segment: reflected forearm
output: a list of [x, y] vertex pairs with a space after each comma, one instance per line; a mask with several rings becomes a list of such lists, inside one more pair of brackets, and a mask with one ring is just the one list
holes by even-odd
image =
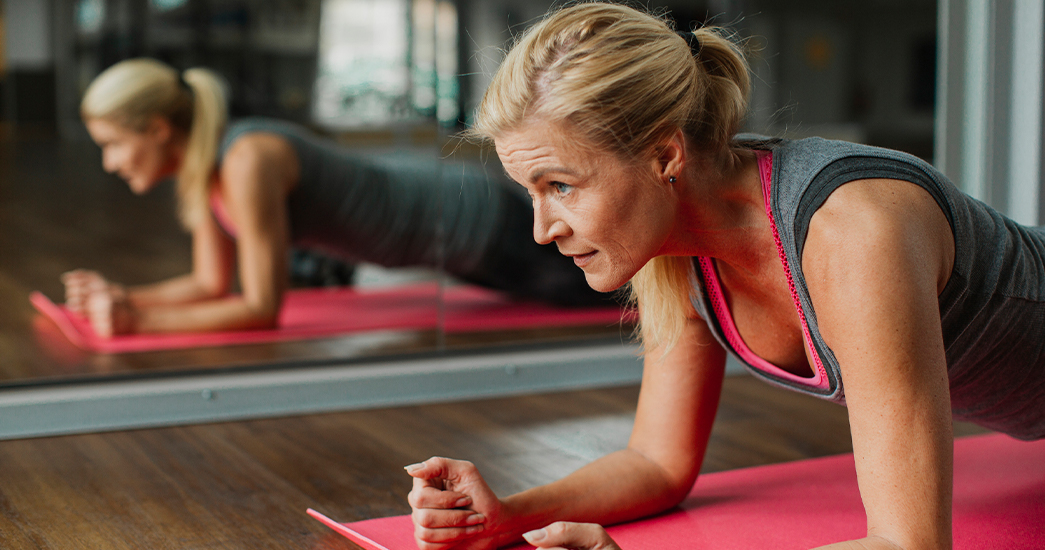
[[229, 296], [222, 298], [198, 301], [190, 303], [171, 305], [154, 305], [137, 307], [136, 332], [143, 333], [232, 330], [271, 328], [277, 325], [279, 311], [279, 307], [256, 307], [240, 296]]
[[200, 301], [215, 299], [225, 294], [226, 290], [215, 285], [207, 286], [202, 284], [192, 273], [185, 275], [150, 284], [131, 287], [127, 289], [128, 297], [132, 305], [139, 309], [163, 305], [187, 304]]

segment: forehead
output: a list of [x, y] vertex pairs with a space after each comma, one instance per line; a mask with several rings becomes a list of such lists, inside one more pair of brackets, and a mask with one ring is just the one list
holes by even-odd
[[119, 137], [132, 137], [138, 133], [127, 127], [107, 119], [97, 118], [93, 118], [85, 121], [85, 125], [88, 131], [93, 137], [98, 138], [103, 137], [111, 139]]
[[499, 136], [494, 141], [496, 151], [506, 170], [515, 178], [523, 177], [526, 181], [531, 180], [534, 172], [551, 167], [576, 170], [583, 170], [596, 162], [599, 154], [589, 147], [585, 147], [575, 133], [571, 133], [561, 124], [550, 122], [534, 122]]

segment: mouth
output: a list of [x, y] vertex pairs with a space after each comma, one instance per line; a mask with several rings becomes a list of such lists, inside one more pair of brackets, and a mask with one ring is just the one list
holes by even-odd
[[575, 264], [582, 269], [591, 262], [594, 257], [598, 252], [597, 250], [582, 254], [564, 254], [567, 256], [572, 258]]

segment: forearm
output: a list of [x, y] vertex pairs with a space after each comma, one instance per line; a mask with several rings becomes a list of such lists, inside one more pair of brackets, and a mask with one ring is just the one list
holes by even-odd
[[150, 284], [131, 287], [127, 288], [128, 298], [132, 305], [138, 308], [146, 308], [155, 306], [184, 304], [217, 298], [223, 295], [225, 291], [215, 288], [208, 288], [200, 283], [192, 273]]
[[146, 306], [137, 308], [137, 316], [135, 331], [141, 333], [155, 333], [252, 329], [271, 328], [277, 325], [279, 308], [251, 306], [242, 296], [230, 296], [222, 298], [199, 301], [183, 304]]
[[556, 521], [595, 523], [608, 525], [657, 513], [678, 504], [688, 491], [689, 487], [682, 488], [675, 486], [661, 468], [638, 452], [628, 449], [613, 453], [591, 463], [558, 481], [513, 495], [504, 500], [504, 523], [497, 540], [500, 546], [519, 540], [522, 533], [545, 526]]

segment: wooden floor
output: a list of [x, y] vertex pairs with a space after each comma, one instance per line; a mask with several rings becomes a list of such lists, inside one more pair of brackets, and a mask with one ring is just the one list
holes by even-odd
[[[401, 467], [437, 455], [468, 459], [477, 464], [499, 496], [556, 479], [597, 457], [625, 446], [633, 418], [638, 388], [630, 387], [221, 424], [0, 442], [0, 549], [37, 549], [339, 549], [356, 547], [304, 514], [309, 506], [343, 522], [410, 512], [405, 497], [411, 483]], [[704, 467], [705, 473], [852, 451], [845, 408], [767, 385], [747, 376], [728, 377]], [[957, 431], [963, 434], [982, 431], [962, 424]]]

